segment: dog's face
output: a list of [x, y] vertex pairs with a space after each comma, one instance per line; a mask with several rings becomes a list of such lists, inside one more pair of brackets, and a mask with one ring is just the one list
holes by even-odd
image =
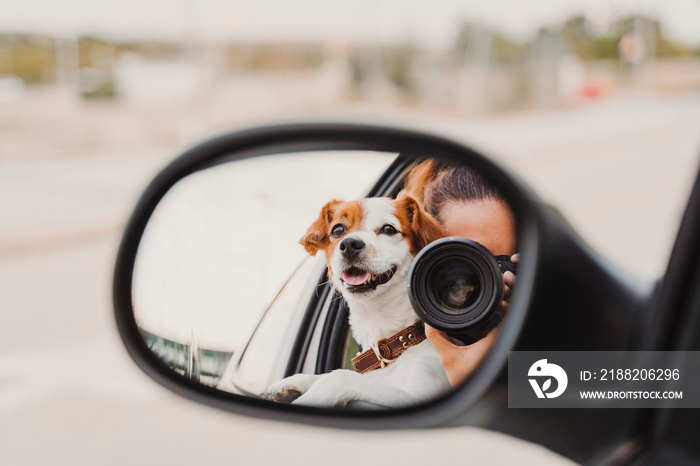
[[331, 201], [322, 208], [319, 218], [314, 222], [300, 241], [310, 255], [314, 255], [320, 250], [324, 251], [333, 284], [345, 294], [349, 293], [355, 296], [371, 296], [384, 290], [395, 277], [394, 284], [403, 279], [402, 286], [413, 258], [426, 244], [443, 236], [443, 232], [437, 221], [427, 214], [412, 197], [404, 196], [396, 200], [388, 198], [369, 198], [358, 201]]

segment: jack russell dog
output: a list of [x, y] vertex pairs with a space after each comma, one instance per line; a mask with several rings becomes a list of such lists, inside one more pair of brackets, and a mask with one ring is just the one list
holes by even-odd
[[425, 336], [422, 323], [411, 306], [406, 285], [409, 268], [415, 255], [427, 244], [443, 236], [443, 230], [436, 220], [423, 210], [413, 197], [402, 195], [397, 199], [373, 198], [347, 202], [333, 200], [323, 207], [318, 218], [299, 241], [311, 256], [321, 251], [325, 254], [331, 283], [343, 296], [349, 306], [349, 320], [354, 338], [365, 351], [352, 360], [358, 371], [340, 369], [324, 374], [297, 374], [272, 384], [265, 394], [266, 398], [281, 402], [320, 407], [342, 407], [354, 399], [386, 407], [400, 407], [432, 399], [450, 390], [450, 384], [436, 352]]

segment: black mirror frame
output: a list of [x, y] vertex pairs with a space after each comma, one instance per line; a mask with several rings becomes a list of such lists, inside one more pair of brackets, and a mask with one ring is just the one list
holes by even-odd
[[[149, 185], [139, 201], [127, 224], [119, 250], [114, 273], [113, 298], [117, 326], [121, 337], [131, 357], [140, 368], [160, 384], [183, 396], [202, 403], [239, 414], [326, 426], [366, 429], [389, 429], [436, 426], [448, 422], [479, 398], [504, 369], [509, 349], [513, 348], [524, 320], [533, 280], [538, 244], [532, 205], [535, 196], [503, 168], [473, 149], [440, 137], [397, 128], [365, 125], [308, 123], [273, 126], [229, 133], [205, 142], [185, 152], [162, 170]], [[267, 401], [248, 398], [200, 385], [173, 372], [149, 350], [141, 337], [134, 317], [131, 297], [133, 268], [139, 243], [145, 227], [157, 204], [175, 183], [192, 173], [224, 162], [263, 155], [319, 150], [367, 150], [428, 155], [467, 163], [481, 171], [500, 187], [512, 205], [520, 231], [519, 243], [525, 252], [521, 257], [518, 287], [523, 289], [512, 302], [510, 315], [491, 354], [467, 384], [441, 399], [422, 405], [386, 411], [325, 410], [301, 406], [274, 404]]]

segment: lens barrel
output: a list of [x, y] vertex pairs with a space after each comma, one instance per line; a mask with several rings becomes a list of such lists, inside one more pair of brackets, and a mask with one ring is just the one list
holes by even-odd
[[502, 300], [504, 287], [501, 271], [495, 257], [482, 245], [469, 239], [457, 237], [448, 237], [433, 242], [420, 251], [414, 260], [409, 271], [408, 282], [409, 297], [414, 310], [424, 322], [437, 329], [457, 338], [466, 332], [484, 327], [496, 313]]

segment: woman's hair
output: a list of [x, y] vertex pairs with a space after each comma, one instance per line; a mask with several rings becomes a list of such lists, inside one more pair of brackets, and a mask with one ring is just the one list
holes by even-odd
[[487, 200], [486, 199], [505, 202], [500, 191], [484, 177], [482, 173], [463, 164], [452, 162], [429, 159], [416, 166], [408, 176], [405, 185], [405, 189], [421, 201], [425, 209], [442, 223], [440, 213], [445, 205], [451, 202]]

